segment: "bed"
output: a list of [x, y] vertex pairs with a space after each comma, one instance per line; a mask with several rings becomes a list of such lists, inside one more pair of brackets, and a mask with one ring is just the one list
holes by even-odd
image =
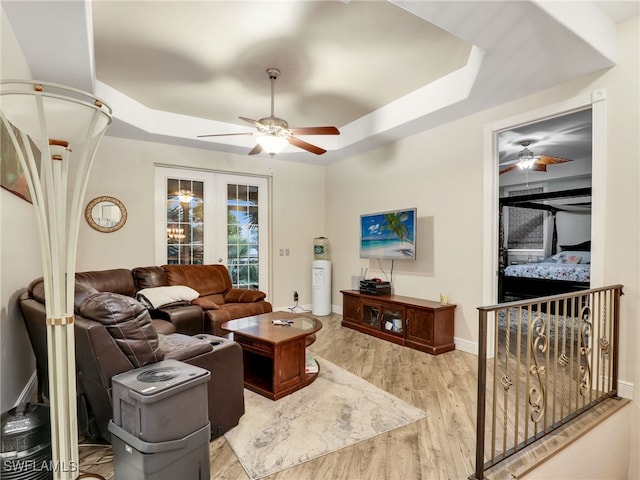
[[540, 209], [549, 211], [554, 216], [553, 240], [552, 255], [538, 262], [512, 265], [507, 265], [507, 248], [501, 242], [499, 256], [500, 260], [499, 271], [499, 302], [536, 298], [544, 296], [573, 292], [590, 288], [590, 240], [571, 245], [557, 245], [557, 235], [555, 223], [555, 214], [566, 208], [557, 204], [550, 204], [549, 200], [583, 197], [588, 197], [588, 201], [580, 204], [590, 206], [591, 188], [586, 188], [530, 195], [519, 197], [511, 197], [500, 199], [500, 222], [501, 238], [504, 238], [502, 220], [502, 208], [508, 206]]
[[[537, 263], [528, 263], [508, 266], [504, 268], [503, 277], [503, 300], [512, 300], [530, 298], [571, 292], [590, 288], [590, 263], [579, 263], [590, 256], [589, 252], [564, 251]], [[565, 263], [568, 257], [571, 263]], [[575, 263], [576, 258], [580, 259]]]

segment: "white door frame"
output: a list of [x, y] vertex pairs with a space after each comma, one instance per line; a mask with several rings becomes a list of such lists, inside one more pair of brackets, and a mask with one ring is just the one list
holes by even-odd
[[[260, 274], [259, 289], [268, 294], [269, 290], [269, 251], [270, 227], [269, 216], [269, 183], [268, 178], [238, 174], [217, 172], [215, 179], [215, 190], [223, 192], [226, 200], [227, 184], [253, 185], [258, 187], [259, 225], [259, 270]], [[227, 206], [226, 202], [216, 202], [216, 225], [225, 224], [225, 229], [219, 229], [215, 243], [217, 250], [214, 261], [228, 265], [227, 238]]]
[[[557, 103], [484, 125], [483, 131], [484, 139], [483, 157], [484, 161], [484, 194], [483, 203], [484, 211], [483, 234], [482, 299], [483, 305], [493, 305], [497, 303], [498, 281], [498, 194], [499, 190], [498, 171], [498, 146], [497, 137], [499, 132], [519, 126], [589, 108], [592, 108], [592, 209], [591, 232], [591, 288], [604, 286], [604, 276], [606, 176], [606, 91], [602, 89]], [[490, 324], [488, 331], [488, 352], [492, 356], [493, 348], [493, 330]]]
[[[167, 215], [165, 206], [166, 198], [166, 178], [174, 177], [204, 182], [204, 198], [206, 203], [212, 198], [216, 198], [216, 189], [220, 187], [222, 180], [231, 180], [236, 183], [259, 185], [261, 197], [259, 201], [261, 208], [267, 209], [260, 212], [261, 217], [259, 234], [260, 242], [259, 260], [260, 264], [260, 290], [269, 295], [272, 274], [270, 269], [271, 221], [271, 183], [268, 177], [231, 172], [226, 172], [156, 164], [155, 168], [154, 209], [154, 256], [156, 265], [162, 265], [167, 263], [166, 243], [159, 240], [166, 237]], [[216, 238], [211, 230], [203, 232], [205, 245], [204, 258], [204, 264], [226, 263], [227, 253], [223, 255], [216, 243], [221, 237]], [[224, 224], [225, 249], [226, 247], [226, 200], [220, 206], [218, 202], [210, 203], [208, 209], [205, 204], [204, 217], [205, 225], [215, 225]], [[224, 198], [226, 198], [226, 189], [224, 189]], [[215, 248], [206, 248], [207, 245]]]

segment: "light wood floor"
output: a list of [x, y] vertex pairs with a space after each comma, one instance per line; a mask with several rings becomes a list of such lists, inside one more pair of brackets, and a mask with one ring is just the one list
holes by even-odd
[[[432, 479], [466, 479], [475, 469], [475, 436], [477, 356], [459, 351], [455, 351], [435, 356], [389, 343], [340, 326], [341, 315], [321, 317], [323, 329], [318, 332], [316, 342], [309, 348], [312, 352], [361, 377], [373, 384], [428, 412], [429, 416], [414, 423], [268, 477], [272, 480], [314, 480], [323, 479], [368, 480], [405, 479], [409, 480]], [[247, 480], [248, 476], [222, 436], [211, 442], [211, 479]], [[113, 473], [108, 449], [81, 447], [81, 468], [111, 478]]]

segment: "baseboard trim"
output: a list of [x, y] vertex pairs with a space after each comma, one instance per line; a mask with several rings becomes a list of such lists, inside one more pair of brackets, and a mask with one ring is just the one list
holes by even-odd
[[454, 342], [457, 349], [471, 354], [478, 355], [478, 343], [456, 337], [454, 337]]
[[27, 402], [36, 397], [37, 391], [37, 374], [35, 370], [34, 370], [30, 378], [26, 384], [18, 397], [14, 406], [15, 407], [23, 403]]

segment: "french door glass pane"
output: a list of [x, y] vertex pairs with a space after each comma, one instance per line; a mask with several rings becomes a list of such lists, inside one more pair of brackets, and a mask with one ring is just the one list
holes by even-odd
[[169, 178], [167, 182], [167, 199], [166, 203], [167, 211], [167, 264], [202, 264], [204, 260], [204, 182]]
[[259, 285], [258, 265], [259, 261], [258, 236], [259, 225], [258, 204], [258, 187], [253, 185], [227, 184], [227, 224], [228, 266], [233, 284], [235, 288], [258, 289]]

